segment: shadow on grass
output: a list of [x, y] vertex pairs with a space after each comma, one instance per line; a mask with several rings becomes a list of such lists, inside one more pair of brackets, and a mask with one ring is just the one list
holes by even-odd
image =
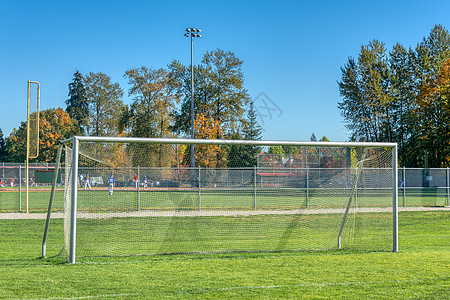
[[137, 263], [141, 262], [146, 263], [150, 263], [174, 261], [189, 261], [212, 260], [241, 260], [259, 258], [273, 258], [295, 256], [328, 256], [332, 255], [339, 256], [346, 255], [365, 254], [369, 255], [375, 253], [391, 253], [391, 251], [381, 251], [351, 250], [347, 249], [339, 250], [335, 250], [315, 251], [310, 250], [306, 251], [242, 251], [213, 253], [172, 253], [152, 255], [113, 256], [97, 256], [81, 257], [77, 258], [77, 264], [102, 264], [127, 263]]
[[67, 263], [63, 258], [59, 258], [55, 257], [49, 258], [38, 257], [36, 258], [12, 259], [0, 259], [0, 269], [1, 267], [12, 266], [33, 266], [52, 265], [56, 265], [67, 264]]

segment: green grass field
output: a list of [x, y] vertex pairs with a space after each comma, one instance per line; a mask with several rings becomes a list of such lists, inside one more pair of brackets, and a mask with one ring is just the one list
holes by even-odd
[[[254, 191], [250, 189], [231, 189], [229, 190], [202, 190], [201, 195], [201, 207], [205, 209], [210, 208], [219, 208], [225, 205], [235, 208], [250, 208], [254, 206]], [[276, 199], [276, 207], [293, 208], [306, 205], [306, 189], [285, 189], [281, 190], [257, 189], [257, 208], [270, 208]], [[399, 206], [447, 206], [447, 191], [443, 189], [431, 189], [415, 189], [407, 190], [404, 199], [402, 190], [399, 191]], [[188, 203], [193, 207], [198, 207], [198, 191], [157, 191], [150, 188], [145, 191], [141, 190], [139, 194], [141, 208], [155, 208], [155, 203], [150, 203], [156, 199], [162, 200], [157, 206], [163, 209], [169, 209], [178, 208], [168, 199], [179, 198], [190, 198], [195, 199], [195, 203]], [[113, 197], [109, 197], [106, 190], [96, 190], [88, 191], [80, 190], [80, 196], [101, 198], [100, 203], [110, 203], [121, 193], [127, 193], [128, 207], [138, 207], [138, 193], [134, 191], [116, 191]], [[47, 210], [50, 194], [49, 189], [34, 189], [29, 190], [29, 207], [31, 212], [42, 212]], [[19, 211], [19, 193], [17, 189], [4, 189], [0, 193], [0, 212]], [[337, 200], [336, 193], [331, 190], [321, 190], [310, 188], [309, 195], [312, 202], [307, 204], [314, 206], [322, 206], [321, 199], [327, 199], [331, 193]], [[358, 204], [366, 206], [385, 206], [391, 203], [390, 194], [386, 192], [386, 197], [380, 201], [374, 197], [370, 197], [370, 191], [360, 198]], [[63, 191], [57, 190], [55, 197], [54, 210], [61, 210], [63, 206]], [[21, 209], [25, 211], [25, 193], [22, 189], [22, 196]], [[336, 201], [336, 207], [342, 204], [338, 202], [345, 202], [349, 200], [345, 197], [341, 197], [341, 201]]]
[[[58, 258], [39, 259], [44, 220], [0, 220], [0, 298], [7, 299], [183, 299], [242, 299], [258, 298], [293, 299], [447, 299], [450, 295], [450, 211], [433, 212], [401, 212], [399, 218], [400, 252], [331, 251], [315, 252], [277, 252], [148, 256], [79, 258], [76, 265], [70, 265]], [[48, 253], [53, 254], [59, 251], [62, 232], [57, 231], [50, 234]]]

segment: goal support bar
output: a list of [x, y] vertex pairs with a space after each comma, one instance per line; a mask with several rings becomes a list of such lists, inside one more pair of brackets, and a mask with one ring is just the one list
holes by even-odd
[[53, 176], [52, 186], [49, 203], [48, 207], [46, 223], [45, 227], [43, 240], [42, 247], [42, 257], [46, 258], [46, 244], [47, 240], [50, 221], [53, 205], [56, 186], [58, 175], [58, 174], [60, 167], [60, 162], [63, 145], [61, 144], [60, 144], [57, 151], [57, 155], [55, 168]]

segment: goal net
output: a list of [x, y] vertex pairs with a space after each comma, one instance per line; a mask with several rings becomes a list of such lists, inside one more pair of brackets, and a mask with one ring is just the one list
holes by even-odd
[[[64, 227], [65, 243], [61, 254], [74, 264], [76, 257], [172, 254], [286, 251], [317, 251], [335, 249], [349, 249], [373, 251], [397, 251], [397, 238], [396, 145], [385, 143], [349, 143], [167, 139], [75, 137], [66, 142], [65, 160]], [[195, 168], [191, 168], [190, 144], [194, 144]]]

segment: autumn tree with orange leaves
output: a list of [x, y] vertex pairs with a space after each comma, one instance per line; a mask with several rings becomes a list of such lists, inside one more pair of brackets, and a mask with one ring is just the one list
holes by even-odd
[[[60, 141], [71, 137], [77, 133], [78, 127], [75, 120], [70, 118], [69, 114], [61, 108], [52, 108], [40, 112], [39, 139], [39, 154], [38, 158], [31, 160], [35, 162], [51, 162], [55, 160], [57, 148]], [[6, 139], [6, 149], [8, 162], [23, 162], [26, 158], [26, 130], [27, 126], [26, 122], [21, 122], [20, 128], [14, 129], [10, 136]]]
[[[224, 166], [227, 158], [223, 157], [223, 153], [219, 145], [196, 145], [194, 150], [196, 162], [196, 165], [202, 167], [212, 168]], [[203, 139], [223, 139], [223, 130], [220, 126], [220, 120], [214, 120], [214, 118], [210, 117], [203, 113], [201, 113], [196, 115], [194, 122], [194, 130], [196, 138]], [[190, 146], [189, 151], [185, 151], [188, 156], [184, 156], [187, 158], [190, 157]]]

